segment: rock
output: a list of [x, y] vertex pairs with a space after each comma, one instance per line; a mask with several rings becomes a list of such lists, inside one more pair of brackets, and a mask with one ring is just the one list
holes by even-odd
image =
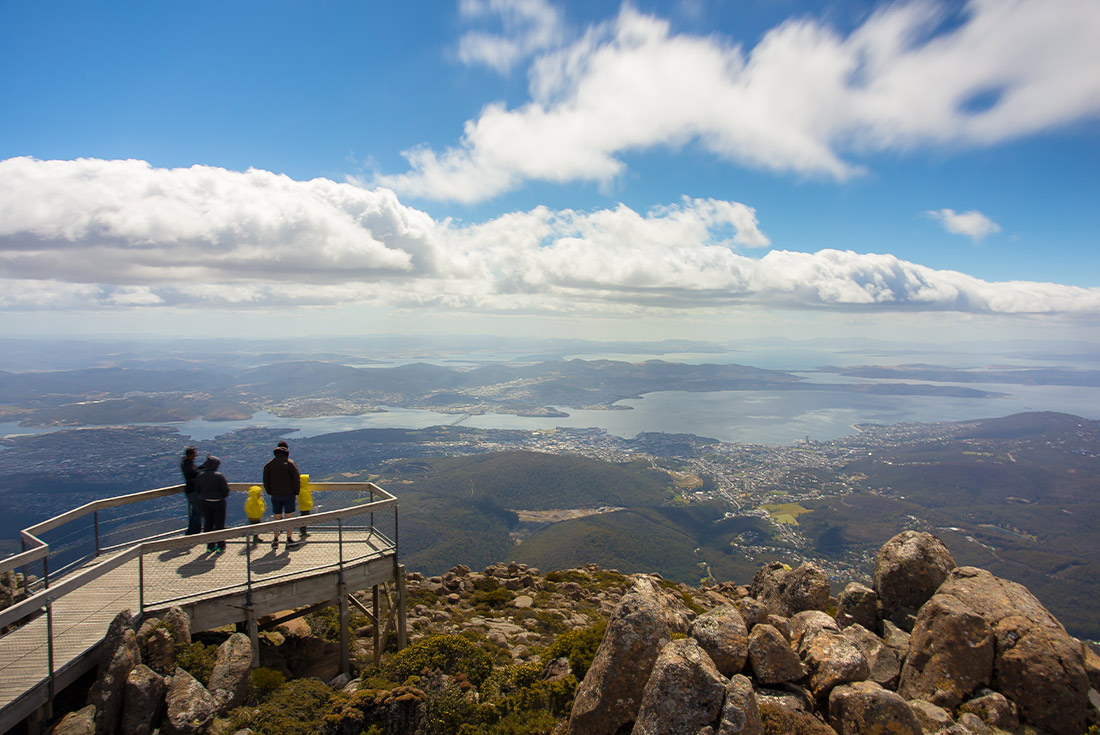
[[956, 725], [958, 727], [970, 735], [996, 735], [992, 729], [976, 715], [972, 713], [964, 713], [959, 715]]
[[769, 685], [801, 679], [806, 674], [802, 662], [783, 637], [774, 627], [768, 624], [759, 624], [754, 627], [749, 636], [748, 649], [749, 659], [756, 681], [763, 685]]
[[899, 628], [890, 621], [886, 620], [881, 622], [883, 630], [882, 639], [886, 644], [898, 657], [899, 663], [903, 663], [908, 654], [911, 637], [909, 633]]
[[864, 681], [838, 686], [831, 691], [828, 702], [828, 716], [830, 725], [841, 735], [922, 735], [922, 729], [909, 704], [895, 692], [888, 691], [876, 683]]
[[781, 616], [769, 614], [766, 622], [773, 627], [790, 643], [791, 638], [791, 633], [788, 618]]
[[986, 571], [964, 566], [953, 571], [941, 587], [939, 594], [951, 596], [965, 603], [991, 626], [995, 640], [993, 671], [993, 687], [1016, 703], [1023, 722], [1053, 733], [1081, 732], [1085, 729], [1089, 686], [1082, 647], [1028, 590], [1019, 584], [998, 578]]
[[898, 693], [906, 699], [922, 699], [954, 711], [976, 689], [990, 684], [993, 671], [994, 643], [992, 630], [984, 619], [953, 597], [945, 595], [936, 595], [921, 608], [910, 642], [910, 651], [900, 676]]
[[860, 624], [856, 623], [844, 629], [842, 634], [859, 649], [867, 660], [869, 669], [868, 679], [877, 683], [887, 688], [896, 690], [901, 668], [896, 654], [884, 641]]
[[126, 628], [122, 633], [121, 641], [105, 670], [101, 666], [99, 678], [89, 695], [89, 703], [96, 706], [96, 732], [102, 735], [111, 735], [119, 728], [125, 683], [132, 669], [142, 661], [136, 635], [132, 629]]
[[144, 664], [139, 664], [131, 670], [126, 680], [123, 696], [123, 704], [121, 722], [121, 735], [149, 735], [159, 723], [159, 719], [163, 715], [164, 701], [167, 685], [163, 677]]
[[248, 636], [242, 633], [235, 633], [219, 646], [207, 689], [216, 703], [217, 714], [222, 714], [244, 702], [251, 670], [253, 654], [251, 642]]
[[727, 683], [705, 651], [691, 637], [670, 642], [663, 647], [653, 667], [651, 675], [645, 687], [636, 722], [632, 731], [633, 735], [696, 735], [700, 729], [718, 720], [722, 710]]
[[787, 709], [770, 698], [758, 698], [759, 711], [761, 716], [762, 728], [765, 735], [837, 735], [835, 730], [813, 714], [802, 711]]
[[768, 622], [768, 616], [770, 613], [766, 605], [752, 597], [742, 597], [733, 603], [741, 616], [749, 632], [757, 623], [764, 623]]
[[169, 679], [165, 698], [167, 707], [166, 721], [161, 730], [162, 735], [200, 735], [213, 720], [215, 715], [216, 703], [212, 695], [196, 679], [183, 669], [177, 668]]
[[1001, 694], [990, 690], [984, 690], [976, 697], [962, 704], [959, 708], [960, 713], [973, 713], [989, 726], [1006, 730], [1014, 730], [1019, 727], [1018, 711], [1016, 705]]
[[344, 690], [352, 681], [351, 677], [347, 674], [341, 673], [328, 682], [327, 684], [330, 688], [338, 690]]
[[524, 609], [532, 607], [534, 603], [533, 598], [527, 595], [519, 595], [513, 600], [512, 605], [518, 609]]
[[828, 578], [825, 572], [815, 564], [809, 562], [789, 571], [784, 565], [774, 562], [760, 570], [754, 578], [751, 590], [752, 596], [764, 603], [773, 614], [789, 617], [799, 612], [812, 609], [824, 610], [828, 602], [830, 591]]
[[96, 731], [95, 726], [95, 718], [96, 710], [94, 705], [90, 704], [79, 710], [67, 714], [50, 730], [50, 735], [94, 735]]
[[762, 735], [763, 731], [759, 710], [751, 681], [745, 676], [738, 674], [731, 677], [725, 688], [725, 700], [722, 708], [720, 722], [715, 735]]
[[568, 725], [569, 735], [613, 735], [621, 728], [635, 721], [645, 685], [661, 649], [671, 637], [653, 580], [641, 577], [620, 601], [607, 625], [604, 637], [586, 675], [578, 686]]
[[190, 645], [192, 641], [191, 632], [191, 621], [187, 614], [178, 606], [173, 606], [168, 610], [163, 619], [163, 624], [170, 634], [175, 645], [177, 652]]
[[856, 623], [870, 631], [877, 632], [880, 628], [878, 620], [879, 610], [879, 603], [877, 594], [870, 588], [855, 582], [850, 582], [837, 598], [837, 610], [835, 618], [839, 626], [845, 628]]
[[[157, 673], [162, 675], [170, 673], [175, 668], [176, 648], [174, 642], [168, 630], [160, 625], [160, 619], [152, 619], [143, 624], [137, 635], [141, 650], [142, 660]], [[156, 622], [153, 626], [147, 628], [148, 622]]]
[[1100, 690], [1100, 656], [1087, 644], [1082, 644], [1082, 649], [1086, 674], [1089, 680], [1092, 689]]
[[951, 714], [945, 709], [925, 700], [914, 699], [908, 702], [909, 706], [917, 720], [924, 733], [939, 733], [955, 724]]
[[840, 633], [823, 632], [817, 634], [807, 649], [804, 661], [810, 673], [810, 689], [818, 701], [824, 701], [833, 688], [841, 684], [865, 680], [869, 672], [867, 661], [860, 650]]
[[840, 634], [841, 629], [833, 617], [824, 612], [817, 610], [808, 610], [796, 614], [790, 618], [789, 623], [790, 634], [789, 641], [802, 657], [816, 635], [823, 632], [828, 632]]
[[912, 620], [921, 606], [934, 594], [949, 572], [956, 567], [953, 557], [940, 540], [927, 532], [905, 531], [893, 537], [882, 546], [876, 556], [873, 578], [873, 587], [881, 605], [883, 619], [889, 619], [905, 630], [912, 630]]
[[748, 631], [743, 620], [735, 607], [731, 605], [725, 605], [710, 610], [696, 618], [691, 625], [689, 633], [707, 653], [724, 676], [729, 677], [740, 672], [744, 666], [748, 655]]
[[301, 617], [297, 617], [278, 624], [275, 628], [286, 637], [307, 638], [312, 636], [312, 631], [307, 621]]

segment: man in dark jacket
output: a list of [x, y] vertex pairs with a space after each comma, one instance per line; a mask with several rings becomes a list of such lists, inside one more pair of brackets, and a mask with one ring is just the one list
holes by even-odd
[[[224, 529], [226, 513], [226, 499], [229, 493], [228, 483], [224, 475], [217, 471], [221, 461], [215, 456], [209, 456], [200, 468], [195, 479], [196, 492], [201, 500], [203, 508], [203, 523], [202, 532], [206, 532]], [[207, 551], [215, 553], [224, 552], [226, 545], [224, 541], [207, 544]]]
[[[263, 485], [266, 492], [271, 496], [274, 520], [293, 517], [300, 485], [300, 475], [296, 464], [289, 457], [289, 449], [284, 446], [277, 446], [274, 450], [274, 457], [265, 466], [263, 472]], [[288, 548], [297, 543], [293, 538], [292, 529], [287, 529], [287, 544]], [[273, 549], [278, 549], [279, 533], [277, 530], [271, 545]]]
[[195, 482], [198, 472], [195, 466], [196, 450], [195, 446], [187, 446], [181, 462], [181, 472], [184, 478], [185, 492], [188, 508], [188, 520], [186, 532], [187, 535], [199, 533], [201, 529], [203, 516], [202, 503], [195, 490]]

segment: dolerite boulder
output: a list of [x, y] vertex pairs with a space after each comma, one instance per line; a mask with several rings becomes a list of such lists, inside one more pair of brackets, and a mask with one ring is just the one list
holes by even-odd
[[620, 601], [607, 626], [604, 637], [588, 671], [578, 688], [570, 716], [568, 732], [572, 735], [614, 735], [621, 728], [635, 721], [643, 692], [661, 648], [670, 640], [670, 633], [653, 580], [642, 576]]
[[959, 709], [960, 714], [967, 713], [973, 714], [990, 726], [1005, 730], [1015, 730], [1019, 725], [1018, 710], [1015, 704], [998, 692], [987, 690], [979, 692], [976, 697], [962, 704]]
[[797, 654], [793, 651], [785, 638], [770, 624], [757, 624], [751, 631], [748, 644], [749, 658], [754, 677], [761, 685], [770, 685], [800, 680], [805, 674], [805, 670]]
[[850, 582], [837, 598], [836, 623], [843, 628], [855, 624], [860, 625], [873, 632], [878, 632], [880, 627], [878, 622], [879, 608], [878, 596], [871, 588], [856, 582]]
[[754, 578], [750, 593], [755, 598], [764, 603], [773, 614], [789, 617], [801, 611], [816, 609], [825, 610], [831, 593], [827, 574], [819, 567], [812, 563], [805, 563], [794, 569], [788, 569], [782, 564], [772, 563], [760, 570]]
[[834, 618], [826, 613], [819, 610], [808, 610], [796, 614], [789, 619], [790, 644], [798, 651], [799, 655], [804, 657], [806, 652], [816, 635], [823, 632], [827, 632], [839, 634], [841, 630]]
[[910, 643], [910, 652], [901, 673], [898, 693], [906, 699], [922, 699], [943, 707], [954, 710], [977, 689], [990, 684], [993, 671], [994, 642], [992, 629], [984, 619], [954, 597], [937, 594], [920, 609]]
[[839, 735], [922, 735], [921, 727], [908, 703], [897, 694], [887, 690], [875, 683], [863, 681], [838, 686], [830, 693], [828, 706], [829, 723]]
[[128, 628], [122, 631], [121, 642], [105, 669], [101, 667], [98, 681], [90, 693], [89, 703], [96, 706], [96, 732], [102, 735], [113, 735], [120, 725], [125, 683], [132, 669], [141, 662], [140, 652], [135, 632]]
[[204, 732], [215, 716], [216, 702], [207, 689], [190, 674], [178, 667], [168, 681], [166, 696], [166, 721], [161, 731], [165, 735], [198, 735]]
[[910, 700], [908, 703], [921, 728], [924, 733], [941, 733], [954, 724], [954, 720], [949, 712], [943, 708], [924, 700]]
[[809, 687], [818, 701], [824, 701], [834, 687], [846, 683], [867, 680], [869, 669], [866, 659], [860, 650], [840, 633], [823, 632], [816, 635], [807, 649], [804, 662], [810, 673]]
[[94, 705], [90, 704], [79, 710], [67, 714], [50, 730], [50, 735], [95, 735], [95, 717], [96, 711]]
[[873, 579], [873, 588], [878, 597], [883, 617], [891, 620], [905, 630], [911, 630], [914, 616], [921, 606], [934, 594], [949, 572], [956, 567], [953, 556], [938, 538], [925, 532], [905, 531], [893, 537], [882, 546], [876, 556]]
[[165, 679], [143, 663], [133, 668], [127, 678], [124, 691], [121, 724], [121, 735], [147, 735], [154, 730], [162, 713], [167, 686]]
[[633, 735], [695, 735], [701, 729], [718, 721], [722, 710], [727, 682], [703, 649], [691, 637], [670, 642], [664, 646], [654, 665], [648, 682], [645, 687], [636, 722], [632, 731]]
[[736, 608], [731, 605], [723, 605], [706, 612], [695, 619], [688, 632], [707, 653], [723, 676], [729, 677], [740, 672], [744, 666], [748, 653], [748, 632], [745, 624]]
[[893, 650], [880, 638], [860, 624], [853, 624], [843, 629], [843, 635], [851, 642], [858, 647], [867, 660], [869, 669], [868, 679], [890, 689], [896, 689], [901, 669], [897, 656]]
[[757, 623], [767, 623], [770, 612], [766, 605], [753, 597], [744, 597], [737, 600], [733, 603], [741, 616], [749, 632]]
[[953, 597], [981, 616], [992, 629], [994, 638], [993, 687], [1015, 702], [1019, 708], [1022, 721], [1054, 733], [1079, 733], [1085, 729], [1089, 686], [1082, 647], [1026, 588], [1016, 583], [1001, 579], [984, 570], [964, 566], [953, 571], [941, 586], [938, 594]]
[[218, 647], [214, 665], [207, 688], [217, 704], [217, 713], [222, 714], [244, 702], [251, 670], [253, 654], [250, 638], [242, 633], [234, 633]]
[[751, 680], [739, 674], [730, 678], [726, 688], [720, 723], [715, 735], [762, 735], [763, 731], [758, 707]]

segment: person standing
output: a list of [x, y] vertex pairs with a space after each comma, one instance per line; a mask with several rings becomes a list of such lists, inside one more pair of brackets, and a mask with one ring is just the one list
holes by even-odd
[[188, 521], [185, 536], [199, 533], [202, 527], [203, 513], [202, 502], [196, 491], [195, 482], [198, 472], [195, 466], [196, 446], [185, 447], [184, 455], [181, 461], [181, 472], [183, 476], [185, 488], [184, 492], [188, 508]]
[[[224, 529], [226, 513], [226, 499], [229, 493], [228, 483], [224, 475], [217, 471], [221, 461], [215, 456], [209, 456], [199, 469], [195, 482], [198, 494], [202, 501], [203, 507], [203, 523], [202, 532], [207, 532]], [[217, 554], [224, 552], [226, 545], [225, 540], [207, 544], [207, 551]]]
[[[300, 487], [300, 473], [295, 463], [289, 457], [289, 449], [285, 446], [277, 446], [273, 451], [274, 456], [265, 466], [263, 472], [263, 487], [271, 497], [274, 520], [293, 517], [295, 510], [295, 503]], [[287, 528], [287, 548], [297, 544], [293, 538], [293, 530]], [[271, 545], [273, 549], [277, 549], [279, 541], [279, 532], [276, 531]]]

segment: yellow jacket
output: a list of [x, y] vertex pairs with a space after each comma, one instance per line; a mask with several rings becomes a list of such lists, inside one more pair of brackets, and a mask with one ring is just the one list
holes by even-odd
[[298, 498], [298, 507], [300, 511], [311, 511], [313, 506], [309, 478], [309, 474], [300, 474], [300, 488]]
[[249, 488], [248, 495], [244, 506], [246, 514], [249, 520], [254, 522], [262, 520], [266, 506], [262, 493], [262, 487], [253, 485]]

